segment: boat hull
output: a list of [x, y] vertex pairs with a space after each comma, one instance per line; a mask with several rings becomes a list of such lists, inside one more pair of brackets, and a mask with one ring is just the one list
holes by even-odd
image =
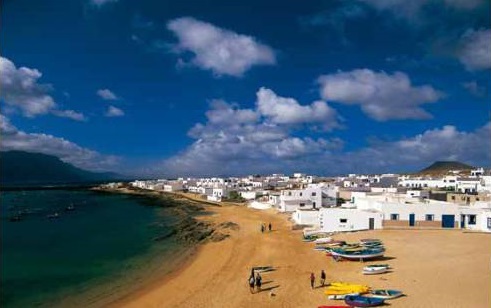
[[362, 296], [346, 296], [345, 301], [346, 304], [350, 306], [357, 307], [373, 307], [381, 305], [384, 303], [384, 299], [370, 297]]

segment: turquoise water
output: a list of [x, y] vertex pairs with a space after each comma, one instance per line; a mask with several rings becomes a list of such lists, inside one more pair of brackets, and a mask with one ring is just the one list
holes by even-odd
[[[1, 303], [1, 307], [31, 307], [60, 305], [60, 298], [66, 301], [60, 306], [86, 306], [86, 301], [94, 302], [108, 294], [114, 294], [137, 281], [144, 280], [145, 271], [151, 271], [163, 258], [168, 257], [179, 247], [172, 237], [157, 242], [152, 239], [171, 230], [167, 227], [175, 220], [165, 209], [142, 205], [143, 199], [121, 195], [103, 194], [87, 191], [47, 191], [2, 192], [1, 199]], [[9, 217], [15, 216], [19, 211], [23, 212], [21, 221], [15, 222], [9, 221]], [[58, 212], [58, 218], [47, 218], [54, 214]]]

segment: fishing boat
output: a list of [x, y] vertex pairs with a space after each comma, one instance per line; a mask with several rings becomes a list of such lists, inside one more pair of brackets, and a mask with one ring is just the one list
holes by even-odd
[[369, 287], [364, 285], [357, 284], [353, 284], [341, 282], [334, 282], [329, 285], [325, 291], [324, 290], [325, 295], [346, 295], [356, 293], [360, 294], [362, 293], [366, 293], [369, 291]]
[[364, 267], [367, 268], [377, 268], [384, 267], [388, 269], [390, 269], [391, 268], [389, 264], [371, 264], [373, 265], [368, 265]]
[[360, 295], [360, 293], [349, 293], [345, 294], [338, 294], [328, 295], [328, 299], [331, 300], [344, 300], [346, 296], [353, 296]]
[[384, 299], [364, 296], [346, 296], [345, 299], [345, 303], [350, 306], [355, 307], [372, 307], [381, 305], [384, 303]]
[[366, 249], [358, 251], [354, 251], [350, 252], [340, 249], [332, 249], [330, 253], [331, 253], [332, 256], [337, 257], [341, 257], [345, 259], [352, 260], [360, 260], [371, 259], [381, 257], [384, 255], [384, 249]]
[[375, 298], [388, 299], [393, 299], [399, 297], [403, 295], [402, 291], [397, 290], [377, 289], [378, 290], [374, 290], [370, 291], [370, 296]]
[[373, 275], [386, 273], [388, 270], [388, 268], [384, 267], [365, 267], [364, 269], [363, 267], [362, 273], [365, 275]]
[[314, 243], [318, 244], [329, 243], [333, 241], [332, 237], [321, 237], [323, 238], [318, 238], [314, 240]]

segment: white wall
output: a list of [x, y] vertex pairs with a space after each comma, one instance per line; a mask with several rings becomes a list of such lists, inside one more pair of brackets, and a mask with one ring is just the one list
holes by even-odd
[[329, 208], [324, 208], [320, 210], [319, 218], [320, 222], [320, 229], [325, 232], [337, 232], [348, 231], [369, 230], [369, 218], [374, 218], [374, 229], [381, 229], [383, 217], [382, 213], [366, 211], [355, 209]]
[[317, 210], [303, 210], [297, 209], [292, 215], [292, 219], [294, 220], [296, 224], [309, 225], [313, 225], [314, 227], [318, 227], [319, 225], [319, 211]]

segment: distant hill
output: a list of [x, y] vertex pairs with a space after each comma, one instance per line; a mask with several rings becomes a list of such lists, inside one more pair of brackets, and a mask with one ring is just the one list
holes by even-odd
[[454, 161], [438, 161], [424, 169], [418, 172], [417, 173], [417, 174], [422, 175], [437, 175], [446, 174], [450, 172], [448, 171], [454, 170], [458, 170], [469, 171], [475, 167], [460, 162]]
[[57, 157], [44, 154], [19, 151], [8, 151], [6, 152], [0, 152], [0, 184], [3, 186], [23, 186], [36, 185], [59, 184], [68, 184], [108, 180], [115, 179], [118, 175], [111, 173], [100, 173], [84, 170], [67, 163], [63, 162]]

